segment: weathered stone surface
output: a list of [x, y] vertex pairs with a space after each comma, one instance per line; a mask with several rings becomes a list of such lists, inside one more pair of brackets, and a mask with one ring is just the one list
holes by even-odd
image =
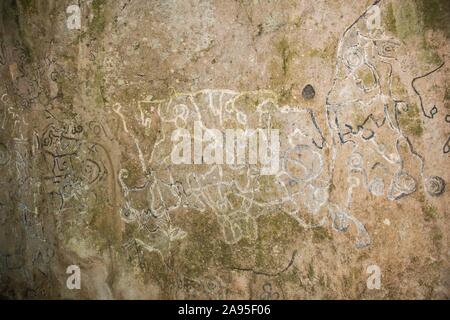
[[[436, 0], [382, 0], [375, 6], [366, 1], [185, 1], [89, 0], [85, 1], [3, 0], [0, 9], [0, 298], [202, 299], [207, 298], [247, 299], [450, 298], [449, 197], [445, 182], [450, 181], [449, 2]], [[247, 151], [232, 143], [248, 137]], [[75, 278], [78, 269], [81, 275], [80, 289]], [[380, 271], [381, 283], [373, 280]], [[249, 153], [253, 142], [259, 147]], [[317, 89], [306, 89], [309, 82]]]

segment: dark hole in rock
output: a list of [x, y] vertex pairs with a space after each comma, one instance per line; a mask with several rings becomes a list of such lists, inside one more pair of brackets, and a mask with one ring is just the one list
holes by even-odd
[[303, 88], [302, 93], [303, 98], [307, 100], [313, 99], [315, 95], [315, 91], [312, 85], [308, 84]]

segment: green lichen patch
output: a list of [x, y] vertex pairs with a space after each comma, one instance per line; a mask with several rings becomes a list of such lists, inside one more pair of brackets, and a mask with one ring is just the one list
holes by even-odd
[[425, 202], [422, 207], [422, 210], [424, 218], [425, 221], [429, 222], [433, 220], [435, 220], [438, 215], [438, 213], [436, 207]]
[[292, 62], [297, 54], [296, 48], [295, 50], [286, 38], [283, 38], [274, 44], [274, 58], [269, 65], [270, 81], [270, 88], [276, 92], [280, 102], [284, 104], [289, 102], [292, 97], [292, 88], [293, 86], [292, 81], [293, 73]]
[[325, 227], [320, 226], [316, 228], [311, 229], [313, 230], [313, 242], [315, 243], [319, 243], [333, 239], [331, 235]]
[[386, 30], [394, 34], [398, 33], [397, 32], [396, 25], [396, 19], [395, 17], [392, 3], [388, 3], [386, 9], [384, 13], [384, 19], [383, 19]]
[[418, 9], [416, 3], [413, 1], [400, 1], [392, 6], [392, 15], [388, 21], [389, 24], [395, 23], [395, 28], [393, 24], [390, 27], [400, 39], [405, 40], [413, 36], [422, 35], [424, 28], [421, 13]]
[[[426, 39], [425, 35], [428, 30], [442, 30], [448, 38], [449, 30], [449, 15], [448, 10], [450, 10], [448, 1], [433, 0], [431, 1], [418, 0], [414, 1], [402, 1], [388, 4], [385, 10], [384, 17], [384, 25], [387, 31], [392, 33], [403, 41], [414, 41], [418, 43], [417, 52], [419, 58], [424, 64], [439, 65], [442, 61], [435, 49]], [[447, 13], [442, 13], [441, 10], [447, 9]]]
[[295, 54], [295, 52], [290, 46], [288, 42], [284, 37], [281, 41], [276, 44], [276, 48], [280, 57], [281, 57], [282, 65], [281, 63], [282, 70], [284, 75], [286, 75], [291, 62]]
[[418, 137], [422, 136], [423, 132], [422, 120], [421, 120], [418, 106], [415, 104], [411, 104], [413, 105], [408, 105], [408, 110], [399, 116], [399, 121], [400, 127], [406, 134]]
[[431, 45], [424, 39], [423, 39], [420, 45], [419, 57], [421, 61], [431, 65], [439, 65], [443, 62], [442, 61], [441, 57], [437, 54], [436, 48], [435, 48]]
[[315, 57], [322, 59], [326, 62], [327, 62], [331, 63], [334, 59], [336, 54], [337, 46], [338, 42], [336, 38], [331, 38], [331, 39], [326, 45], [323, 49], [313, 48], [311, 48], [305, 52], [308, 57], [316, 58]]
[[398, 75], [394, 75], [393, 74], [391, 87], [392, 95], [397, 98], [406, 98], [408, 95], [408, 93], [406, 89], [399, 76]]
[[445, 94], [444, 99], [448, 101], [450, 101], [450, 87], [448, 84], [445, 89]]
[[37, 8], [36, 4], [36, 0], [21, 0], [19, 1], [25, 13], [36, 13]]
[[360, 68], [357, 72], [357, 77], [361, 80], [362, 84], [365, 88], [369, 88], [373, 86], [375, 82], [375, 78], [373, 74], [370, 70], [362, 68]]
[[302, 237], [303, 229], [296, 221], [287, 215], [280, 212], [276, 213], [265, 215], [258, 219], [258, 237], [256, 246], [257, 252], [257, 263], [255, 267], [259, 270], [264, 270], [271, 273], [279, 271], [286, 267], [293, 251], [292, 246]]
[[88, 28], [88, 32], [89, 32], [91, 36], [99, 35], [100, 34], [104, 31], [106, 23], [105, 12], [104, 14], [104, 9], [106, 2], [105, 0], [94, 0], [92, 3], [92, 9], [93, 17], [89, 24]]
[[444, 237], [442, 232], [438, 226], [433, 226], [430, 233], [430, 237], [433, 244], [436, 249], [439, 250], [442, 248], [442, 241]]
[[219, 264], [216, 262], [224, 259], [221, 256], [221, 241], [219, 238], [221, 234], [220, 226], [215, 218], [210, 214], [190, 213], [189, 220], [184, 227], [187, 233], [186, 237], [179, 248], [178, 246], [172, 253], [175, 257], [175, 266], [178, 272], [190, 278], [196, 278], [208, 272], [210, 267]]
[[447, 38], [450, 38], [450, 1], [446, 0], [415, 0], [422, 14], [424, 26], [426, 29], [439, 30], [443, 32]]

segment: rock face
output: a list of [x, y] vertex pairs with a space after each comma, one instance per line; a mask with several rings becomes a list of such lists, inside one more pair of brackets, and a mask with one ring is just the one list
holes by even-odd
[[450, 105], [448, 1], [377, 1], [373, 4], [326, 1], [99, 1], [1, 1], [0, 7], [0, 298], [205, 299], [450, 298], [449, 198], [446, 182], [450, 181]]

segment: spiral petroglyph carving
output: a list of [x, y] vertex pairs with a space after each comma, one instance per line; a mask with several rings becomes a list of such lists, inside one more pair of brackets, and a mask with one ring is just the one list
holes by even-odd
[[432, 176], [426, 180], [426, 184], [425, 184], [427, 192], [431, 195], [434, 196], [439, 196], [443, 194], [445, 190], [446, 184], [444, 180], [440, 177], [436, 176]]

